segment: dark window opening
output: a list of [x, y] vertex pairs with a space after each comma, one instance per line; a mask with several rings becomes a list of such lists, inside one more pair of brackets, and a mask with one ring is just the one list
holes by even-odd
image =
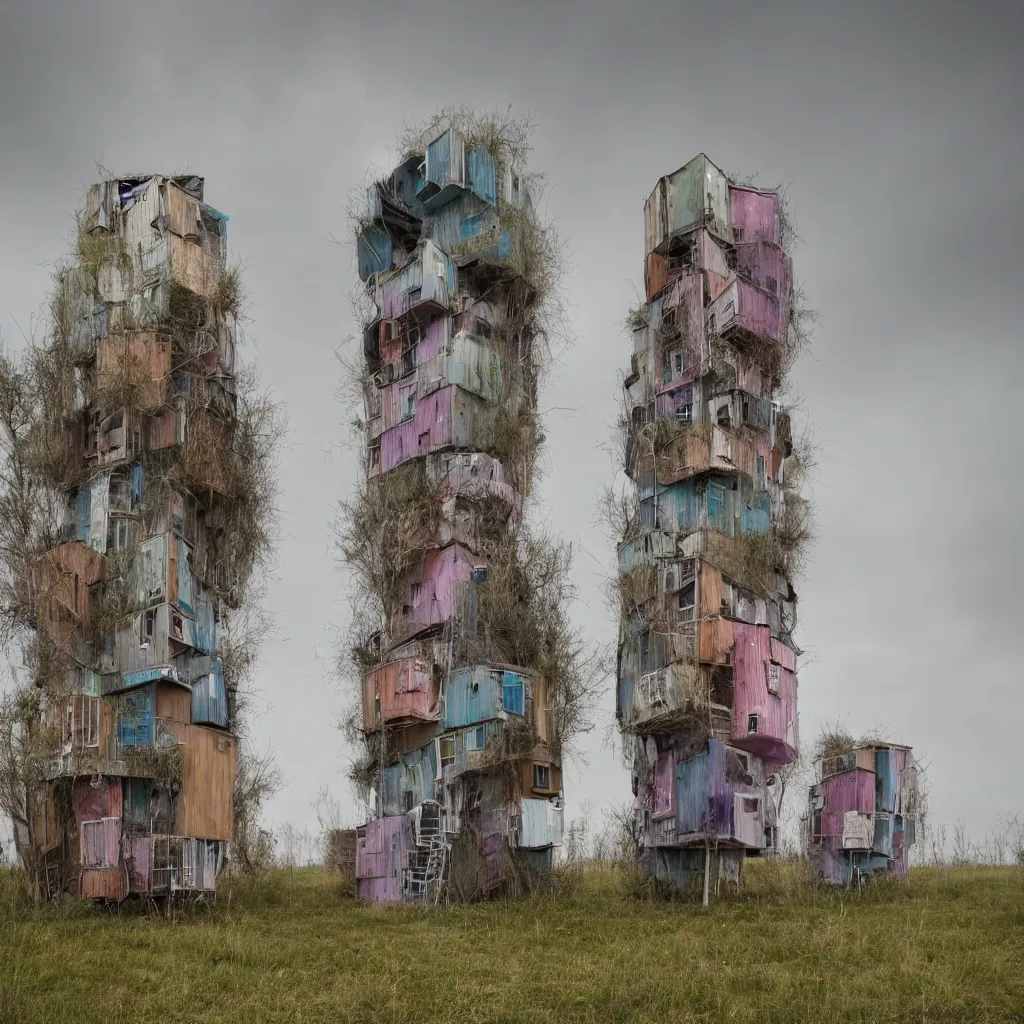
[[680, 240], [672, 244], [669, 249], [667, 261], [667, 266], [669, 270], [677, 270], [694, 264], [694, 254], [692, 244], [688, 241], [684, 241]]
[[747, 733], [757, 733], [759, 724], [759, 716], [756, 714], [749, 714], [747, 721]]
[[546, 791], [550, 790], [550, 766], [541, 764], [534, 764], [533, 769], [533, 789], [540, 790]]
[[722, 404], [717, 411], [717, 423], [719, 427], [729, 428], [731, 425], [731, 414], [729, 404]]

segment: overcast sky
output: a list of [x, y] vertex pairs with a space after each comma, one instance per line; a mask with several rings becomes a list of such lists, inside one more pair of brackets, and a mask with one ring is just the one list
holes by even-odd
[[[352, 410], [338, 406], [336, 349], [354, 331], [346, 298], [356, 279], [345, 214], [346, 197], [373, 165], [388, 166], [402, 124], [451, 102], [532, 113], [537, 122], [533, 167], [548, 178], [547, 203], [572, 254], [564, 288], [577, 340], [543, 399], [549, 441], [540, 515], [577, 547], [580, 625], [602, 641], [615, 629], [600, 592], [613, 561], [611, 545], [595, 524], [594, 499], [614, 473], [605, 445], [629, 346], [618, 325], [643, 286], [643, 202], [657, 180], [702, 150], [729, 173], [787, 181], [801, 239], [794, 270], [821, 319], [813, 349], [793, 374], [822, 451], [813, 486], [819, 533], [800, 592], [800, 721], [806, 745], [829, 720], [912, 744], [929, 769], [933, 821], [966, 823], [976, 840], [1002, 816], [1024, 813], [1017, 764], [1023, 700], [1018, 641], [1024, 609], [1019, 381], [1024, 355], [1014, 309], [1020, 291], [1022, 216], [1021, 18], [1016, 5], [847, 2], [692, 4], [681, 0], [565, 4], [557, 0], [232, 3], [3, 1], [0, 20], [0, 329], [15, 349], [47, 293], [49, 266], [68, 246], [74, 211], [99, 162], [116, 172], [192, 170], [207, 177], [207, 201], [230, 215], [229, 246], [245, 265], [253, 355], [291, 418], [290, 445], [283, 458], [279, 566], [267, 593], [278, 636], [265, 649], [253, 735], [273, 750], [289, 783], [269, 809], [271, 821], [308, 825], [320, 785], [348, 799], [343, 745], [332, 724], [345, 702], [329, 672], [333, 627], [347, 616], [328, 531], [335, 503], [355, 485], [355, 459], [339, 445]], [[598, 727], [565, 781], [569, 817], [588, 799], [598, 810], [629, 798], [629, 778], [602, 743]], [[610, 681], [598, 716], [603, 727], [614, 714]]]

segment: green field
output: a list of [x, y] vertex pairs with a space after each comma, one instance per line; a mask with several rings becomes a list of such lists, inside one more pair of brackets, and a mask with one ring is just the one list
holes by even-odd
[[230, 904], [182, 916], [174, 922], [125, 914], [119, 918], [90, 907], [18, 909], [0, 885], [0, 1022], [25, 1022], [392, 1022], [592, 1022], [1024, 1021], [1024, 869], [921, 869], [903, 884], [883, 884], [860, 896], [819, 891], [777, 865], [753, 863], [741, 898], [702, 907], [631, 897], [617, 872], [592, 870], [576, 876], [556, 894], [449, 909], [369, 908], [343, 896], [329, 873], [315, 869], [278, 873], [255, 889], [236, 889]]

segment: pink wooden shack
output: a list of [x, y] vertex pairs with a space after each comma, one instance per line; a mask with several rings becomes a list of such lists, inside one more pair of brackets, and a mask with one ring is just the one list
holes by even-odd
[[729, 184], [730, 217], [734, 242], [749, 242], [763, 240], [779, 245], [781, 241], [779, 200], [776, 193], [759, 191], [755, 189]]
[[356, 855], [356, 894], [358, 898], [373, 903], [388, 903], [401, 901], [403, 897], [403, 876], [408, 854], [414, 850], [412, 831], [409, 819], [404, 814], [372, 820], [357, 830]]
[[733, 623], [734, 647], [732, 653], [733, 677], [733, 715], [732, 744], [756, 755], [768, 764], [783, 765], [795, 761], [798, 745], [796, 708], [797, 701], [796, 656], [792, 649], [772, 636], [768, 625], [753, 625], [737, 621]]
[[468, 549], [456, 543], [440, 550], [434, 549], [427, 551], [419, 561], [403, 574], [399, 587], [401, 604], [392, 621], [392, 637], [394, 642], [398, 642], [432, 626], [440, 625], [460, 613], [460, 602], [468, 586], [474, 566], [479, 565], [479, 559]]
[[494, 407], [482, 399], [456, 386], [447, 386], [417, 400], [413, 417], [381, 433], [378, 444], [370, 448], [369, 476], [374, 477], [387, 472], [410, 459], [449, 447], [483, 447], [487, 445], [494, 414]]

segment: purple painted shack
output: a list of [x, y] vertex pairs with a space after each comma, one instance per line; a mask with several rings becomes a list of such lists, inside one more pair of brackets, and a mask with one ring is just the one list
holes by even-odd
[[356, 898], [375, 903], [400, 902], [403, 897], [403, 878], [408, 854], [415, 850], [410, 822], [405, 814], [375, 819], [357, 829], [356, 862]]
[[368, 476], [373, 477], [385, 473], [411, 459], [451, 447], [484, 446], [489, 439], [494, 420], [495, 407], [483, 399], [457, 386], [444, 387], [417, 401], [411, 418], [381, 433], [377, 442], [369, 448]]
[[811, 788], [808, 818], [810, 857], [813, 868], [820, 878], [848, 886], [863, 877], [887, 874], [901, 876], [909, 871], [909, 847], [914, 844], [918, 809], [916, 765], [910, 747], [894, 744], [867, 744], [821, 760], [816, 765], [819, 782]]
[[759, 850], [765, 847], [764, 788], [763, 770], [757, 759], [711, 738], [704, 749], [690, 756], [687, 749], [669, 748], [658, 756], [654, 769], [652, 811], [644, 842], [650, 847], [688, 846], [708, 838], [718, 843]]

